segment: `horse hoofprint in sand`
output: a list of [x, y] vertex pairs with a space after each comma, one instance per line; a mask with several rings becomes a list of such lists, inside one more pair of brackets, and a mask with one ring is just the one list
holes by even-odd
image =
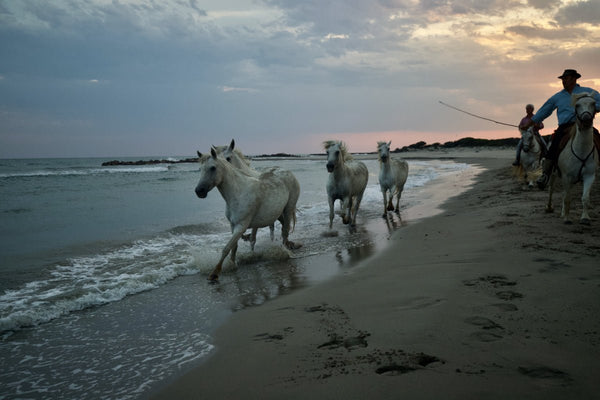
[[566, 145], [559, 155], [556, 171], [552, 175], [550, 181], [549, 197], [547, 207], [548, 212], [553, 211], [552, 200], [555, 178], [560, 175], [564, 189], [561, 216], [567, 224], [571, 222], [569, 216], [572, 186], [579, 181], [583, 181], [582, 203], [583, 207], [580, 222], [584, 224], [590, 224], [588, 209], [590, 205], [590, 191], [595, 179], [595, 175], [598, 164], [598, 151], [594, 149], [593, 132], [593, 120], [596, 113], [595, 106], [595, 100], [591, 93], [580, 93], [572, 95], [572, 100], [575, 108], [576, 122]]
[[[404, 160], [394, 159], [390, 157], [390, 149], [391, 141], [386, 143], [381, 141], [377, 143], [378, 156], [380, 164], [379, 181], [383, 197], [384, 210], [383, 217], [387, 217], [387, 211], [394, 211], [399, 214], [399, 203], [402, 192], [408, 176], [408, 163]], [[393, 205], [393, 197], [396, 196], [396, 206]], [[389, 202], [387, 198], [387, 192], [389, 192]]]
[[329, 173], [328, 181], [326, 186], [330, 211], [329, 216], [329, 228], [332, 228], [334, 213], [334, 202], [339, 199], [341, 202], [341, 216], [344, 224], [350, 223], [353, 227], [356, 223], [356, 217], [368, 180], [368, 170], [365, 164], [359, 161], [355, 161], [348, 152], [343, 142], [330, 140], [323, 143], [325, 149], [327, 153], [327, 169]]
[[238, 241], [247, 228], [255, 229], [270, 226], [277, 220], [281, 221], [283, 244], [289, 248], [294, 248], [294, 243], [288, 240], [288, 235], [296, 220], [295, 213], [300, 190], [299, 185], [291, 192], [281, 178], [271, 168], [257, 176], [248, 173], [233, 166], [222, 157], [217, 155], [216, 150], [212, 147], [210, 156], [198, 153], [200, 160], [200, 179], [195, 191], [198, 197], [205, 198], [210, 191], [216, 186], [226, 202], [226, 216], [230, 223], [232, 231], [232, 237], [222, 251], [221, 258], [209, 277], [210, 280], [217, 280], [225, 259], [231, 251], [231, 260], [235, 263]]

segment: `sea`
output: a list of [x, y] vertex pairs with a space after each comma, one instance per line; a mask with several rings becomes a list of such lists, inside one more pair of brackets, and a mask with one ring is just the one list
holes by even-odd
[[[0, 399], [140, 399], [197, 365], [215, 351], [213, 333], [231, 314], [346, 273], [387, 245], [391, 234], [417, 218], [409, 210], [427, 201], [424, 192], [432, 183], [471, 169], [468, 164], [446, 160], [409, 160], [409, 176], [402, 197], [400, 214], [383, 218], [383, 201], [378, 182], [379, 162], [374, 158], [363, 160], [369, 169], [369, 181], [354, 229], [335, 218], [333, 228], [329, 229], [325, 160], [318, 157], [256, 158], [251, 165], [258, 169], [276, 166], [293, 171], [302, 189], [297, 206], [297, 223], [289, 239], [303, 246], [290, 252], [281, 245], [279, 222], [272, 242], [268, 228], [259, 230], [254, 252], [248, 243], [240, 241], [237, 266], [226, 260], [218, 284], [209, 284], [206, 278], [218, 260], [223, 247], [231, 235], [223, 198], [216, 188], [203, 200], [193, 193], [199, 177], [199, 166], [193, 163], [111, 166], [101, 166], [107, 159], [96, 158], [0, 160]], [[170, 157], [174, 162], [184, 157]]]

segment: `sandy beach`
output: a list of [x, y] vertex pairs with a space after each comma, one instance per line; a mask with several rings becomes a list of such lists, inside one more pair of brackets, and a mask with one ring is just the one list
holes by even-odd
[[395, 232], [388, 247], [345, 274], [312, 287], [292, 292], [262, 305], [237, 312], [216, 332], [216, 351], [207, 361], [153, 395], [157, 399], [466, 399], [599, 399], [600, 329], [600, 182], [592, 190], [592, 226], [579, 225], [581, 186], [576, 187], [572, 209], [574, 224], [566, 225], [559, 216], [561, 194], [556, 195], [554, 214], [545, 214], [546, 192], [527, 188], [512, 170], [513, 150], [472, 150], [402, 153], [403, 158], [450, 158], [484, 167], [469, 190], [454, 197], [451, 180], [442, 191], [448, 198], [438, 215], [408, 224]]

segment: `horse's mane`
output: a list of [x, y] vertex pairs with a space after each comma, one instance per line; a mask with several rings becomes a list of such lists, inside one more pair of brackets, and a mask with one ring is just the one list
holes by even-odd
[[[243, 154], [239, 149], [235, 148], [234, 147], [233, 151], [238, 157], [241, 160], [248, 166], [250, 166], [250, 162]], [[214, 146], [215, 150], [216, 150], [217, 154], [223, 154], [229, 147], [228, 145], [225, 145], [221, 146]]]
[[340, 141], [330, 140], [328, 140], [323, 142], [324, 149], [327, 151], [330, 147], [336, 144], [339, 144], [340, 148], [340, 150], [342, 153], [343, 158], [345, 161], [354, 159], [350, 153], [349, 153], [344, 142]]

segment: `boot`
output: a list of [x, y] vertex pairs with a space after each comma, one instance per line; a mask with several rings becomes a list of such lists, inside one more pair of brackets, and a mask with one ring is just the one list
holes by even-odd
[[545, 158], [542, 165], [543, 171], [542, 175], [538, 178], [536, 182], [540, 190], [544, 190], [548, 182], [554, 166], [554, 161], [550, 159], [546, 158]]

